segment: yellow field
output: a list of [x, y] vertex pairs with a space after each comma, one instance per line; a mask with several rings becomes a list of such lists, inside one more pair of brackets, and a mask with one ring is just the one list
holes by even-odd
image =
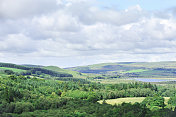
[[[117, 104], [122, 104], [123, 102], [128, 103], [132, 102], [130, 103], [134, 104], [135, 102], [139, 102], [139, 103], [143, 101], [145, 98], [146, 97], [132, 97], [128, 98], [124, 98], [112, 99], [106, 100], [105, 99], [106, 103], [113, 105], [115, 104], [119, 105]], [[165, 101], [165, 103], [166, 105], [169, 99], [169, 97], [164, 97]], [[101, 100], [97, 102], [101, 103], [100, 104], [104, 101], [102, 100]]]

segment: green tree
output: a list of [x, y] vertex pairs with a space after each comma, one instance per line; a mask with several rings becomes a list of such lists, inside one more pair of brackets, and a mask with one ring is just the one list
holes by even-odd
[[165, 105], [164, 102], [164, 98], [160, 96], [156, 95], [153, 97], [146, 97], [142, 102], [142, 104], [144, 104], [148, 106], [152, 109], [152, 108], [156, 108], [161, 107], [163, 110]]
[[11, 70], [4, 70], [5, 73], [9, 75], [13, 74], [15, 73]]
[[93, 92], [91, 93], [89, 93], [87, 100], [91, 102], [97, 102], [99, 100], [97, 95]]

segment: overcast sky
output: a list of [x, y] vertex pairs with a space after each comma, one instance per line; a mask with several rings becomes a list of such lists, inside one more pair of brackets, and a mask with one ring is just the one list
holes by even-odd
[[0, 0], [0, 62], [7, 62], [19, 64], [55, 65], [61, 67], [67, 67], [85, 65], [106, 62], [119, 62], [132, 61], [136, 62], [147, 61], [176, 61], [176, 4], [175, 0]]

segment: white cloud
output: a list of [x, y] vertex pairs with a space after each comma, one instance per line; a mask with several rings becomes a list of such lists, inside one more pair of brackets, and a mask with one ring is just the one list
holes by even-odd
[[22, 34], [10, 34], [0, 39], [0, 50], [1, 52], [10, 53], [16, 53], [14, 54], [21, 53], [27, 53], [31, 52], [36, 51], [36, 46], [34, 42], [35, 41], [31, 39]]
[[57, 9], [57, 4], [56, 0], [12, 0], [14, 1], [10, 0], [1, 0], [0, 3], [0, 18], [15, 18], [28, 17], [28, 16], [46, 13], [48, 13]]
[[80, 29], [80, 25], [76, 18], [70, 15], [69, 15], [62, 11], [60, 11], [50, 14], [39, 17], [37, 17], [33, 18], [32, 23], [33, 21], [33, 25], [37, 26], [39, 28], [43, 29], [47, 31], [55, 31], [53, 32], [58, 31], [56, 32], [62, 31], [60, 32], [64, 31], [69, 32], [69, 31], [74, 32]]
[[174, 49], [176, 49], [176, 19], [174, 16], [174, 12], [166, 11], [157, 12], [155, 11], [151, 12], [145, 11], [138, 5], [123, 10], [105, 9], [98, 7], [94, 4], [97, 1], [81, 0], [36, 0], [38, 1], [30, 0], [13, 0], [13, 4], [11, 0], [0, 0], [0, 51], [0, 61], [9, 62], [21, 63], [44, 64], [55, 64], [59, 66], [72, 66], [104, 62], [131, 61], [147, 61], [176, 60]]

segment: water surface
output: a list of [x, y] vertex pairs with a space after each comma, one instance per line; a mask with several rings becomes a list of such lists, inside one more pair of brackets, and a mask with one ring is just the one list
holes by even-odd
[[135, 78], [135, 80], [145, 82], [159, 82], [172, 81], [176, 81], [176, 79], [159, 79], [145, 78]]

